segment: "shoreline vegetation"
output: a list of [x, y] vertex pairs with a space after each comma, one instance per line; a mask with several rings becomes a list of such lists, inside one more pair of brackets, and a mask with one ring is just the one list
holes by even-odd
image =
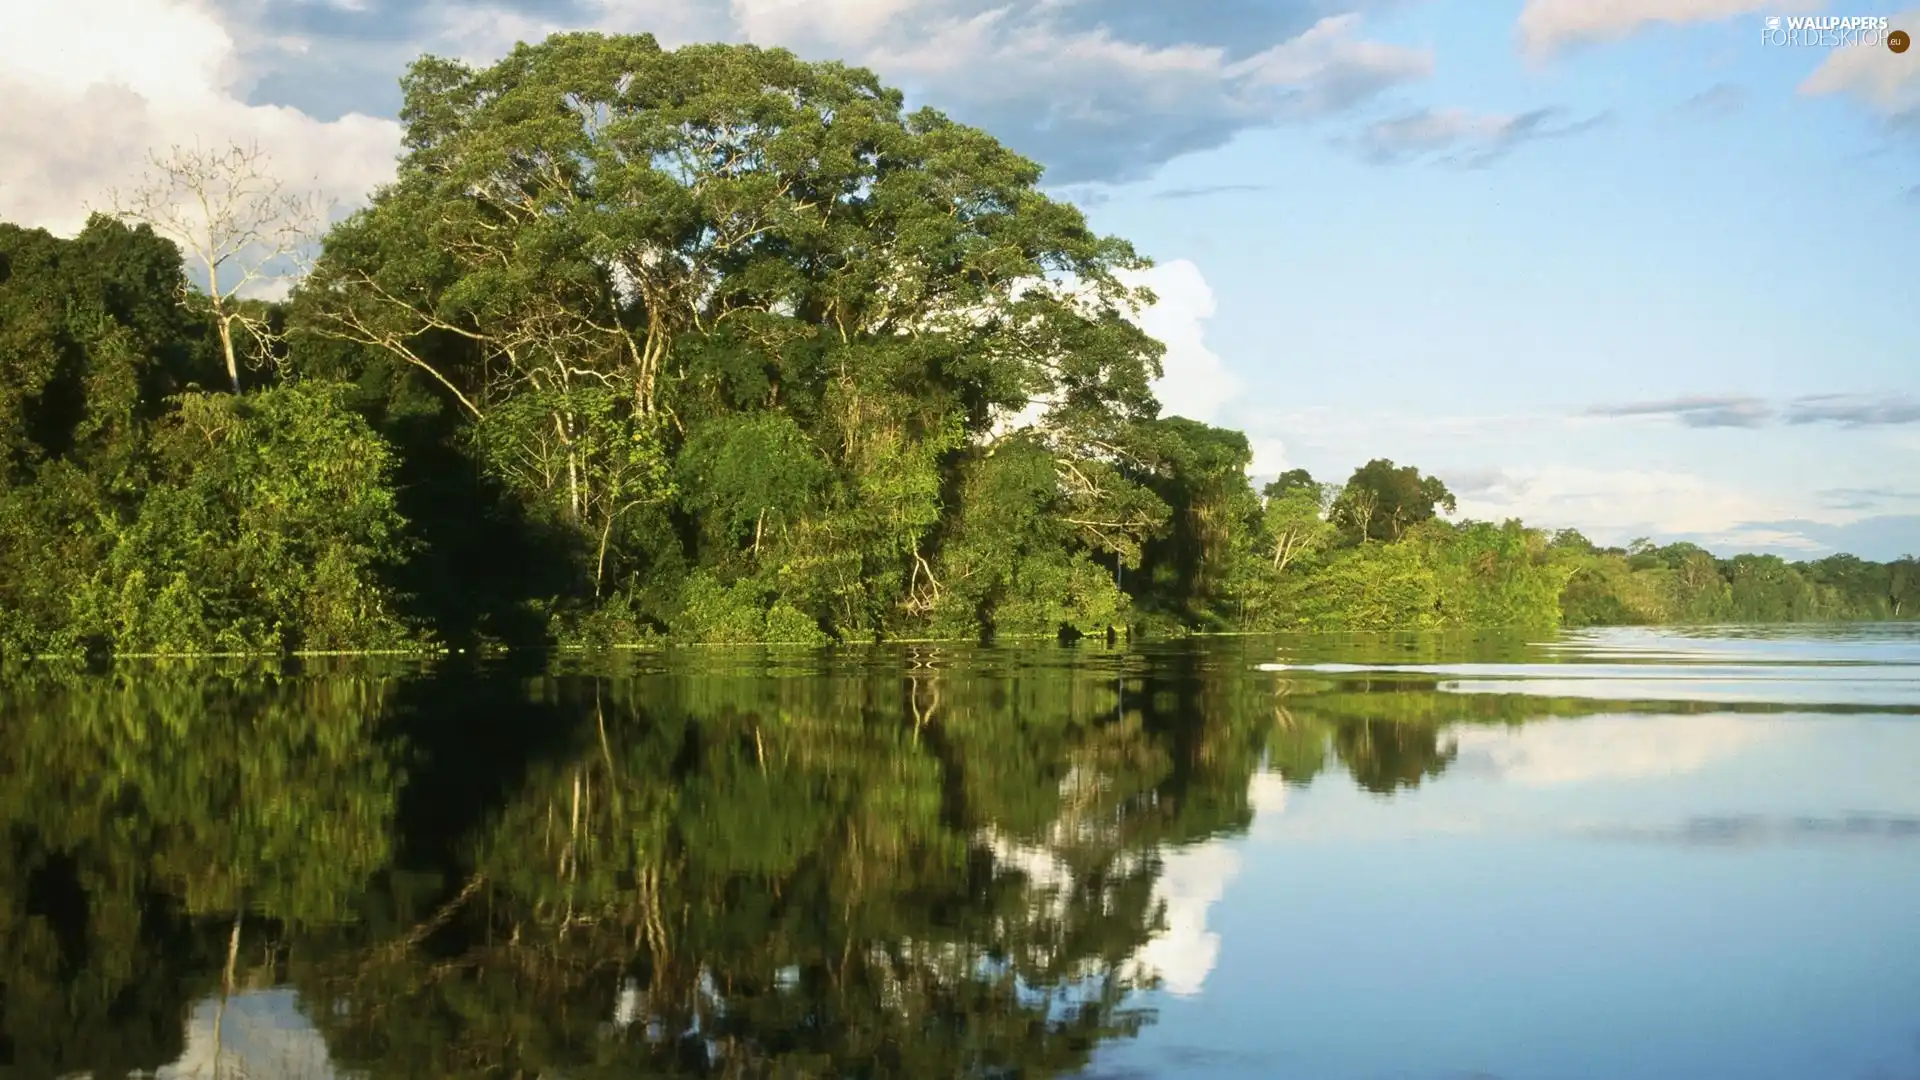
[[[0, 656], [429, 652], [506, 648], [601, 648], [682, 642], [787, 644], [1902, 619], [1920, 614], [1917, 560], [1719, 558], [1692, 544], [1599, 547], [1574, 531], [1452, 519], [1455, 497], [1418, 468], [1376, 458], [1336, 486], [1296, 469], [1255, 491], [1245, 435], [1161, 412], [1152, 392], [1163, 348], [1127, 317], [1151, 295], [1124, 282], [1147, 261], [1038, 189], [1040, 166], [928, 108], [912, 112], [868, 71], [740, 45], [661, 49], [651, 37], [561, 33], [482, 70], [423, 56], [403, 76], [405, 147], [395, 180], [330, 229], [285, 299], [257, 299], [258, 283], [285, 272], [307, 203], [284, 195], [252, 151], [156, 158], [152, 186], [70, 238], [0, 224]], [[210, 212], [190, 221], [160, 211], [186, 196]]]

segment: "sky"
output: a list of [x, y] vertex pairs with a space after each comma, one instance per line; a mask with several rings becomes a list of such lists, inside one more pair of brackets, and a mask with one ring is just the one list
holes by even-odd
[[1814, 557], [1841, 549], [1877, 559], [1920, 550], [1920, 49], [1897, 55], [1878, 42], [1770, 44], [1766, 18], [1880, 16], [1920, 34], [1920, 11], [1808, 0], [665, 0], [64, 0], [12, 6], [0, 47], [0, 218], [68, 233], [136, 176], [148, 152], [176, 144], [258, 143], [281, 174], [350, 208], [391, 173], [399, 145], [397, 77], [422, 51], [483, 63], [558, 29], [652, 32], [665, 44], [742, 40], [869, 66], [911, 99], [982, 127], [1047, 167], [1045, 185], [1156, 262], [1142, 277], [1159, 299], [1140, 321], [1169, 347], [1160, 392], [1167, 411], [1248, 432], [1257, 477], [1301, 467], [1330, 482], [1377, 456], [1441, 476], [1458, 496], [1460, 516], [1579, 529], [1599, 542], [1694, 540], [1713, 549]]

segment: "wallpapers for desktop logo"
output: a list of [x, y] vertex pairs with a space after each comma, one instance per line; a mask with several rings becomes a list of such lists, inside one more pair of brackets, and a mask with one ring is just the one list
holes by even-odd
[[1906, 30], [1892, 28], [1886, 16], [1769, 16], [1764, 19], [1763, 43], [1770, 45], [1835, 48], [1846, 47], [1884, 47], [1897, 54], [1906, 52], [1912, 41]]

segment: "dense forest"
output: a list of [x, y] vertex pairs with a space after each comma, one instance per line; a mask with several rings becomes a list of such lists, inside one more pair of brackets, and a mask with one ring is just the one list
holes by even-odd
[[867, 71], [739, 45], [661, 49], [651, 37], [560, 34], [481, 70], [427, 56], [404, 75], [406, 145], [395, 180], [325, 232], [292, 294], [269, 302], [247, 292], [292, 204], [260, 184], [248, 154], [175, 156], [160, 178], [211, 208], [195, 230], [145, 203], [94, 218], [72, 239], [0, 224], [0, 649], [11, 655], [632, 644], [651, 640], [812, 642], [1251, 630], [1341, 630], [1901, 618], [1920, 610], [1920, 564], [1837, 557], [1796, 565], [1768, 555], [1720, 559], [1691, 544], [1601, 549], [1575, 533], [1454, 519], [1454, 495], [1420, 469], [1376, 458], [1334, 485], [1295, 470], [1256, 491], [1244, 435], [1161, 412], [1152, 392], [1163, 348], [1128, 317], [1152, 297], [1122, 280], [1146, 260], [1037, 188], [1042, 170], [985, 134], [904, 101]]

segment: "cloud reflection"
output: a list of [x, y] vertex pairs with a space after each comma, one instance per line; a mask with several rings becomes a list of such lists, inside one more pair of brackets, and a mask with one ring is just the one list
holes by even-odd
[[1535, 788], [1604, 780], [1631, 780], [1691, 773], [1768, 739], [1783, 730], [1776, 726], [1732, 716], [1680, 716], [1650, 717], [1612, 716], [1570, 721], [1539, 721], [1519, 729], [1456, 728], [1453, 734], [1460, 752], [1453, 769], [1460, 774], [1495, 777], [1504, 782]]
[[294, 1080], [331, 1080], [336, 1074], [324, 1039], [300, 1010], [298, 995], [288, 988], [238, 993], [222, 1003], [217, 996], [198, 1002], [188, 1020], [186, 1047], [179, 1060], [152, 1073], [156, 1080], [207, 1080], [270, 1076]]

